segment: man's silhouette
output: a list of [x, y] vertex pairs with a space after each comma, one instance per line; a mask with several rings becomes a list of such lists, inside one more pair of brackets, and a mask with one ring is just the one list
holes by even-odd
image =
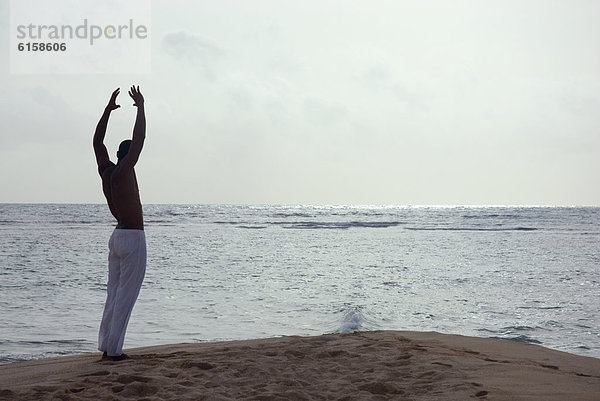
[[125, 334], [130, 315], [140, 290], [146, 269], [146, 245], [142, 209], [134, 167], [137, 162], [144, 143], [146, 126], [144, 107], [144, 99], [138, 87], [132, 86], [129, 93], [137, 109], [137, 114], [132, 139], [123, 141], [120, 145], [117, 154], [117, 165], [110, 161], [104, 141], [110, 113], [121, 106], [115, 103], [120, 89], [114, 91], [96, 128], [93, 140], [93, 145], [98, 166], [98, 171], [102, 179], [102, 186], [110, 211], [117, 221], [117, 225], [109, 241], [109, 256], [107, 296], [99, 332], [98, 349], [104, 352], [103, 358], [116, 361], [129, 358], [122, 350]]

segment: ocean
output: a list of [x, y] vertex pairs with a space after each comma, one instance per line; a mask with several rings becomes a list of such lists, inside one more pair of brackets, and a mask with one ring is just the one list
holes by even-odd
[[[146, 277], [125, 337], [125, 348], [184, 342], [216, 341], [371, 330], [418, 330], [522, 341], [582, 355], [600, 358], [600, 208], [586, 207], [259, 206], [214, 205], [144, 205], [148, 254]], [[106, 289], [108, 240], [115, 224], [105, 204], [0, 204], [0, 363], [63, 355], [95, 352]]]

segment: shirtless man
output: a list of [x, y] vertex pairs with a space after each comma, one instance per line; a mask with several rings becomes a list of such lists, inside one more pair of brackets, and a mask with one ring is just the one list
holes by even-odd
[[96, 128], [93, 140], [93, 145], [103, 189], [110, 211], [117, 221], [117, 225], [109, 241], [109, 256], [107, 296], [99, 332], [98, 350], [103, 351], [103, 359], [118, 361], [129, 358], [122, 350], [127, 325], [144, 278], [146, 266], [146, 244], [144, 230], [142, 209], [134, 167], [137, 162], [144, 143], [146, 126], [144, 107], [144, 99], [138, 87], [132, 86], [129, 93], [137, 109], [137, 114], [132, 139], [123, 141], [120, 145], [117, 154], [118, 161], [116, 165], [110, 159], [104, 141], [110, 113], [121, 106], [115, 103], [120, 89], [114, 91]]

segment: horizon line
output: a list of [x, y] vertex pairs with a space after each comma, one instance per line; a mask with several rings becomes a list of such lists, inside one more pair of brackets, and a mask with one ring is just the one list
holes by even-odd
[[[393, 204], [383, 203], [379, 204], [371, 203], [281, 203], [198, 203], [191, 202], [191, 203], [174, 202], [170, 203], [158, 202], [149, 202], [147, 203], [142, 203], [142, 206], [156, 206], [167, 205], [220, 206], [243, 207], [348, 207], [394, 208], [484, 208], [488, 207], [490, 208], [511, 207], [516, 208], [520, 207], [525, 208], [578, 208], [582, 207], [595, 208], [600, 207], [600, 205], [588, 204]], [[0, 202], [0, 205], [107, 205], [102, 202]]]

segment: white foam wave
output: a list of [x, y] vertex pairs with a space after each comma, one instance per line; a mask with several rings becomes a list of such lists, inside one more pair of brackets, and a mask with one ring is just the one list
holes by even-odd
[[342, 316], [337, 332], [342, 333], [349, 333], [366, 330], [371, 330], [375, 328], [375, 324], [367, 317], [362, 307], [348, 305], [341, 310]]

